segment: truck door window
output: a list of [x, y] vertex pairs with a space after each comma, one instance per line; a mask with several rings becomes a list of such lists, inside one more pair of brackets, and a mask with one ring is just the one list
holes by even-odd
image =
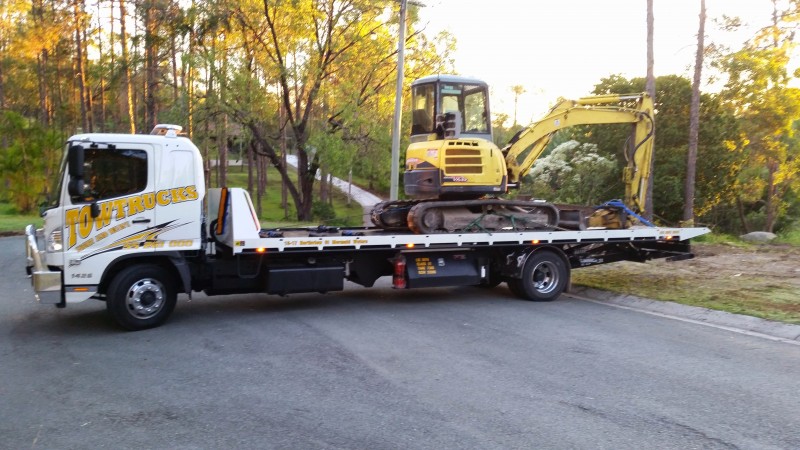
[[115, 197], [133, 194], [144, 190], [147, 183], [147, 153], [142, 150], [120, 149], [104, 149], [86, 148], [84, 165], [86, 186], [84, 195], [79, 197], [72, 196], [72, 203], [93, 202]]

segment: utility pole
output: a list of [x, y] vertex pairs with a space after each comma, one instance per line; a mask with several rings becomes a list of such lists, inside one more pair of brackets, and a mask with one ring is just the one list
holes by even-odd
[[402, 114], [402, 96], [404, 73], [404, 54], [405, 40], [407, 0], [400, 0], [400, 14], [397, 69], [396, 92], [394, 118], [392, 136], [391, 163], [390, 200], [398, 200], [399, 173], [400, 143], [400, 134]]

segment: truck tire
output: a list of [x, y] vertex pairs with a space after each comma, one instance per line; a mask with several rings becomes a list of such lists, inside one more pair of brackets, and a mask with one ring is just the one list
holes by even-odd
[[108, 311], [115, 322], [125, 329], [133, 331], [156, 327], [164, 323], [172, 313], [176, 304], [177, 293], [174, 281], [169, 272], [160, 266], [139, 264], [127, 267], [114, 276], [109, 286], [106, 303]]
[[552, 301], [559, 297], [566, 287], [569, 276], [569, 269], [564, 260], [558, 255], [550, 251], [540, 251], [534, 253], [527, 259], [520, 279], [512, 279], [508, 281], [509, 289], [518, 296], [524, 299], [534, 301]]

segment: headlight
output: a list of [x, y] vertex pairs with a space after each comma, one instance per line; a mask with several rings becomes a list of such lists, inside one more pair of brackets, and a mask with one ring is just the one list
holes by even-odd
[[48, 236], [46, 240], [46, 252], [57, 252], [62, 250], [62, 230], [58, 229], [51, 232]]

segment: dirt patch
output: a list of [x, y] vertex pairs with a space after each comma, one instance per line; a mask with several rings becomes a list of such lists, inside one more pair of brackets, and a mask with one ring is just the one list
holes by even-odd
[[696, 258], [685, 262], [685, 266], [701, 273], [734, 276], [749, 275], [775, 279], [781, 283], [786, 283], [800, 287], [800, 248], [788, 245], [767, 245], [748, 247], [738, 247], [715, 244], [697, 244], [692, 247]]
[[676, 302], [793, 323], [800, 323], [800, 248], [786, 245], [767, 245], [740, 247], [717, 244], [698, 244], [693, 246], [695, 259], [673, 262], [661, 260], [652, 261], [645, 264], [626, 262], [575, 270], [574, 283], [606, 290], [656, 299]]

